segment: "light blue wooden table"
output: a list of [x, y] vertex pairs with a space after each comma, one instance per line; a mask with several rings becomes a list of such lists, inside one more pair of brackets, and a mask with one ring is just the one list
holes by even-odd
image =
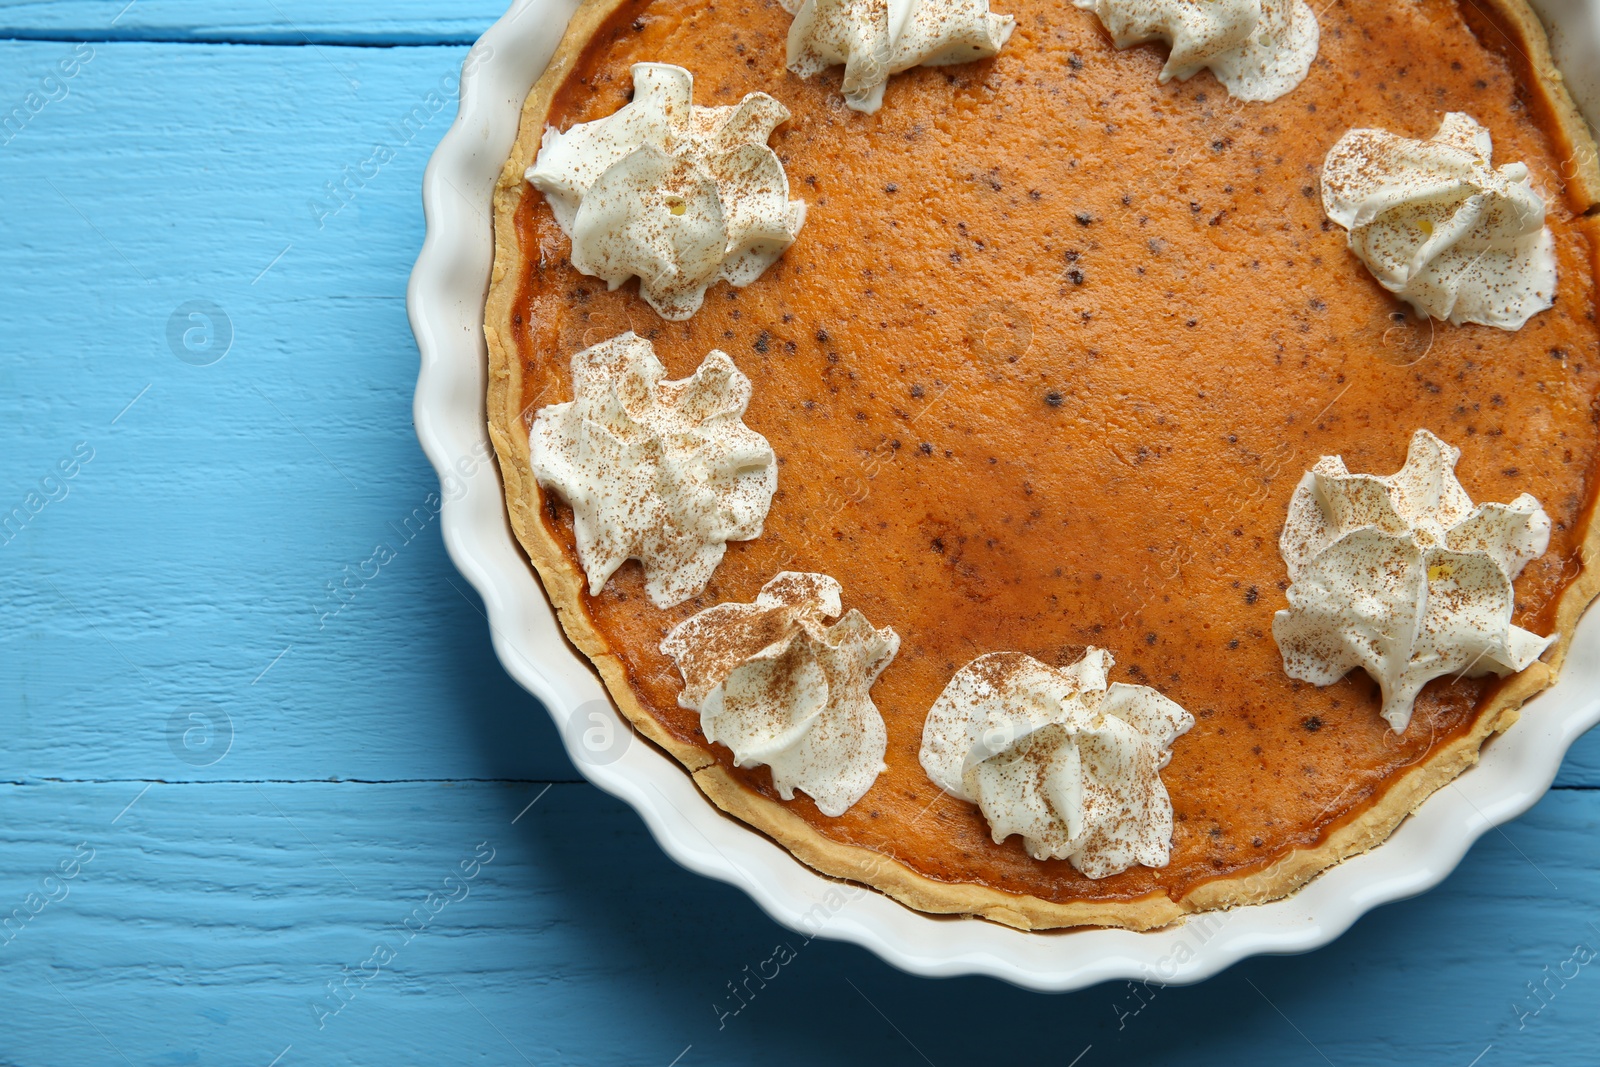
[[[0, 536], [0, 725], [0, 1064], [51, 1067], [85, 1064], [549, 1064], [1080, 1063], [1532, 1064], [1600, 1062], [1600, 961], [1582, 965], [1600, 946], [1600, 736], [1579, 743], [1550, 795], [1522, 820], [1486, 836], [1441, 889], [1370, 915], [1331, 948], [1303, 957], [1254, 959], [1200, 986], [1136, 996], [1122, 984], [1051, 998], [980, 980], [915, 980], [853, 947], [804, 940], [772, 923], [741, 895], [666, 861], [632, 812], [578, 779], [543, 711], [501, 672], [475, 598], [447, 560], [425, 502], [438, 487], [411, 434], [410, 407], [417, 357], [404, 314], [403, 286], [422, 237], [419, 175], [454, 110], [454, 98], [414, 135], [397, 123], [452, 81], [468, 46], [499, 12], [486, 0], [441, 15], [423, 0], [391, 0], [380, 10], [343, 0], [54, 0], [0, 5], [0, 510], [12, 516]], [[736, 1014], [729, 988], [786, 941], [798, 956]], [[382, 546], [394, 554], [337, 614], [330, 590]], [[365, 170], [340, 205], [328, 187]], [[394, 158], [362, 168], [381, 142]]]

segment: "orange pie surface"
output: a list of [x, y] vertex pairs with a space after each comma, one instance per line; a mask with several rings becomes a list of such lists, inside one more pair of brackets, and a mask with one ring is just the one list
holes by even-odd
[[[1289, 581], [1277, 544], [1295, 482], [1322, 455], [1341, 454], [1352, 471], [1388, 474], [1401, 467], [1412, 431], [1425, 427], [1462, 450], [1457, 475], [1475, 502], [1536, 495], [1553, 522], [1549, 551], [1518, 578], [1516, 625], [1550, 634], [1561, 594], [1576, 577], [1594, 495], [1600, 361], [1594, 237], [1565, 147], [1500, 25], [1468, 0], [1339, 0], [1319, 10], [1320, 54], [1303, 84], [1271, 104], [1232, 100], [1208, 72], [1160, 87], [1161, 45], [1115, 51], [1095, 17], [1059, 0], [993, 0], [1018, 26], [996, 60], [896, 74], [874, 116], [844, 108], [838, 67], [804, 81], [783, 68], [789, 17], [776, 0], [628, 0], [601, 24], [553, 99], [548, 121], [560, 128], [610, 115], [628, 100], [634, 61], [678, 63], [695, 74], [695, 104], [724, 105], [764, 90], [794, 115], [770, 140], [809, 214], [795, 244], [762, 277], [742, 290], [719, 284], [689, 321], [662, 321], [629, 283], [614, 292], [570, 267], [570, 245], [540, 193], [524, 185], [513, 218], [527, 270], [515, 283], [512, 343], [525, 421], [541, 406], [570, 399], [571, 355], [629, 329], [651, 339], [671, 378], [687, 377], [713, 347], [727, 351], [755, 385], [745, 422], [769, 440], [780, 460], [779, 486], [760, 538], [731, 545], [703, 596], [665, 611], [646, 600], [639, 564], [631, 562], [581, 608], [644, 709], [675, 742], [703, 749], [749, 790], [777, 802], [767, 769], [733, 770], [731, 752], [705, 742], [696, 713], [677, 706], [682, 679], [657, 646], [672, 625], [720, 601], [747, 602], [779, 570], [822, 571], [843, 583], [844, 605], [901, 634], [902, 648], [871, 693], [888, 726], [887, 772], [842, 818], [824, 818], [803, 793], [783, 805], [830, 841], [874, 849], [933, 881], [977, 885], [1056, 902], [1180, 898], [1207, 881], [1261, 870], [1367, 810], [1403, 772], [1472, 729], [1503, 681], [1443, 678], [1426, 687], [1402, 736], [1378, 717], [1378, 687], [1359, 671], [1324, 689], [1288, 679], [1270, 629]], [[1063, 861], [1033, 861], [1017, 837], [996, 845], [976, 807], [940, 792], [917, 761], [924, 717], [954, 672], [981, 653], [1013, 649], [1064, 666], [1094, 644], [1114, 653], [1114, 680], [1152, 685], [1196, 716], [1163, 774], [1176, 816], [1170, 864], [1091, 881]], [[1524, 160], [1546, 201], [1560, 266], [1556, 303], [1517, 332], [1420, 320], [1374, 281], [1322, 210], [1319, 169], [1330, 146], [1352, 126], [1428, 138], [1447, 111], [1468, 111], [1493, 134], [1495, 163]], [[577, 569], [569, 509], [547, 495], [538, 518]]]

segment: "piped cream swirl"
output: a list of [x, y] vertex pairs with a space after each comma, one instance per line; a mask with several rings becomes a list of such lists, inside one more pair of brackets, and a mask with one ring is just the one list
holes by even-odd
[[764, 586], [752, 604], [725, 603], [708, 608], [675, 626], [661, 643], [661, 651], [675, 660], [685, 682], [678, 704], [699, 714], [706, 739], [732, 749], [737, 767], [769, 766], [779, 796], [792, 801], [795, 788], [809, 794], [824, 815], [836, 818], [864, 796], [885, 766], [887, 728], [870, 695], [872, 685], [898, 652], [899, 636], [892, 628], [876, 629], [854, 608], [829, 627], [824, 620], [841, 616], [841, 586], [825, 574], [781, 572]]
[[726, 542], [756, 538], [760, 533], [777, 484], [776, 458], [766, 439], [741, 422], [752, 392], [750, 381], [721, 350], [712, 350], [690, 378], [669, 382], [650, 342], [630, 332], [577, 353], [572, 360], [574, 400], [539, 409], [530, 432], [530, 465], [540, 485], [557, 493], [572, 506], [577, 552], [594, 596], [623, 562], [631, 557], [643, 563], [647, 596], [659, 607], [671, 607], [701, 592], [726, 551]]
[[706, 107], [692, 105], [693, 76], [684, 68], [667, 64], [642, 62], [633, 66], [634, 98], [615, 114], [561, 131], [548, 127], [527, 180], [546, 195], [557, 220], [572, 242], [572, 265], [579, 271], [603, 279], [613, 289], [638, 275], [641, 296], [667, 320], [686, 320], [701, 306], [706, 289], [721, 279], [741, 287], [757, 279], [794, 240], [804, 220], [805, 203], [788, 199], [789, 187], [784, 167], [766, 142], [775, 128], [790, 117], [786, 108], [766, 93], [751, 93], [734, 106]]
[[1077, 7], [1095, 12], [1119, 49], [1155, 40], [1165, 41], [1171, 50], [1158, 79], [1162, 85], [1173, 78], [1185, 80], [1208, 67], [1232, 96], [1249, 101], [1272, 101], [1288, 93], [1304, 79], [1317, 55], [1320, 33], [1315, 14], [1303, 0], [1074, 0]]
[[987, 654], [962, 667], [939, 696], [925, 721], [920, 760], [929, 777], [945, 791], [980, 806], [997, 844], [1018, 833], [1034, 859], [1065, 859], [1089, 878], [1104, 878], [1138, 864], [1159, 868], [1169, 861], [1174, 812], [1159, 773], [1169, 760], [1171, 742], [1194, 724], [1188, 712], [1150, 687], [1107, 682], [1112, 654], [1092, 646], [1081, 660], [1059, 671], [1015, 651]]
[[1320, 686], [1332, 684], [1358, 665], [1379, 683], [1382, 693], [1381, 714], [1397, 734], [1408, 726], [1417, 694], [1428, 681], [1449, 674], [1509, 674], [1527, 668], [1554, 641], [1513, 625], [1514, 578], [1548, 547], [1551, 522], [1534, 497], [1524, 493], [1509, 504], [1473, 504], [1453, 472], [1460, 452], [1421, 428], [1413, 435], [1403, 469], [1390, 477], [1349, 473], [1340, 456], [1323, 457], [1296, 487], [1279, 545], [1292, 582], [1287, 591], [1289, 609], [1277, 611], [1272, 626], [1288, 676]]
[[1014, 29], [1014, 18], [990, 13], [988, 0], [783, 0], [784, 8], [794, 16], [787, 40], [787, 68], [802, 77], [809, 77], [832, 65], [845, 65], [841, 90], [849, 108], [871, 114], [880, 108], [888, 77], [919, 65], [938, 66], [962, 63], [997, 55]]
[[1327, 216], [1348, 231], [1349, 246], [1382, 286], [1413, 305], [1421, 313], [1456, 324], [1475, 323], [1513, 330], [1553, 303], [1556, 281], [1554, 238], [1545, 223], [1545, 203], [1531, 185], [1527, 166], [1519, 161], [1493, 168], [1491, 134], [1468, 114], [1447, 113], [1438, 131], [1427, 140], [1412, 140], [1377, 129], [1351, 129], [1330, 149], [1323, 167], [1322, 197]]

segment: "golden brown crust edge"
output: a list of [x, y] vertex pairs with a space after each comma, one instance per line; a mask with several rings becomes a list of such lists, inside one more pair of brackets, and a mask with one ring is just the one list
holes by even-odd
[[582, 606], [583, 574], [571, 567], [562, 546], [549, 535], [539, 517], [543, 497], [531, 473], [528, 432], [521, 403], [522, 368], [511, 339], [517, 282], [529, 265], [515, 237], [515, 213], [526, 186], [524, 173], [533, 162], [551, 102], [592, 35], [623, 0], [586, 0], [574, 14], [548, 66], [524, 102], [517, 137], [493, 194], [494, 255], [484, 328], [489, 358], [488, 431], [495, 448], [512, 528], [534, 566], [568, 637], [592, 662], [615, 701], [638, 730], [693, 771], [713, 761], [702, 750], [675, 740], [635, 699], [623, 665], [592, 625]]
[[[1600, 551], [1600, 530], [1587, 513], [1579, 574], [1563, 593], [1555, 616], [1561, 637], [1545, 658], [1506, 683], [1465, 735], [1444, 746], [1390, 784], [1383, 797], [1351, 821], [1335, 828], [1319, 846], [1293, 851], [1261, 871], [1204, 882], [1177, 901], [1159, 893], [1131, 901], [1058, 903], [972, 884], [940, 882], [917, 873], [890, 855], [829, 839], [783, 805], [745, 787], [705, 751], [670, 735], [638, 700], [623, 665], [591, 623], [580, 598], [585, 579], [539, 519], [543, 498], [530, 469], [528, 430], [521, 403], [521, 365], [511, 340], [517, 283], [529, 265], [516, 239], [515, 216], [552, 102], [590, 38], [624, 0], [586, 0], [573, 17], [549, 65], [525, 100], [517, 138], [494, 192], [494, 259], [484, 325], [489, 357], [488, 428], [500, 466], [511, 526], [534, 566], [570, 640], [591, 660], [619, 709], [642, 734], [686, 766], [699, 788], [723, 811], [771, 837], [801, 861], [827, 876], [868, 884], [909, 907], [928, 913], [980, 916], [1024, 931], [1096, 925], [1148, 931], [1195, 913], [1287, 897], [1327, 868], [1382, 843], [1417, 806], [1476, 762], [1485, 740], [1516, 722], [1523, 702], [1553, 682], [1580, 616], [1600, 589], [1600, 568], [1591, 565]], [[1462, 0], [1481, 11], [1484, 2], [1520, 40], [1512, 42], [1527, 62], [1530, 91], [1535, 88], [1571, 163], [1565, 191], [1573, 214], [1583, 216], [1600, 200], [1600, 173], [1594, 143], [1551, 58], [1545, 30], [1524, 0]], [[1585, 221], [1594, 255], [1600, 258], [1600, 228]]]
[[[1510, 30], [1515, 37], [1506, 37], [1511, 50], [1507, 57], [1520, 74], [1530, 75], [1527, 87], [1540, 91], [1542, 110], [1554, 127], [1560, 153], [1566, 157], [1564, 172], [1568, 205], [1575, 215], [1587, 215], [1600, 201], [1600, 161], [1588, 125], [1566, 88], [1564, 76], [1555, 64], [1543, 24], [1526, 0], [1457, 0], [1492, 21], [1498, 18], [1497, 31]], [[1493, 48], [1496, 42], [1490, 41], [1484, 45]]]

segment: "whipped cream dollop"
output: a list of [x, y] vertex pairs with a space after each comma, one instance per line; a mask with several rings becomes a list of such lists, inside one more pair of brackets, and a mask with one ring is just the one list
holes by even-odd
[[766, 93], [749, 93], [737, 106], [705, 107], [692, 105], [693, 76], [681, 66], [641, 62], [632, 66], [634, 99], [612, 115], [561, 131], [548, 127], [527, 180], [545, 194], [562, 229], [572, 240], [572, 266], [615, 287], [638, 275], [642, 297], [667, 320], [688, 319], [701, 305], [706, 289], [721, 279], [741, 287], [757, 279], [794, 240], [804, 220], [805, 203], [788, 199], [789, 187], [784, 167], [766, 142], [775, 128], [790, 117], [786, 108]]
[[1107, 671], [1114, 663], [1111, 653], [1091, 646], [1081, 660], [1061, 670], [1017, 652], [987, 653], [963, 667], [940, 694], [925, 722], [919, 761], [942, 790], [980, 806], [997, 844], [1018, 833], [1034, 859], [1066, 859], [1088, 878], [1105, 878], [1137, 864], [1160, 868], [1168, 863], [1173, 825], [1172, 805], [1159, 774], [1170, 758], [1170, 744], [1195, 723], [1188, 712], [1150, 687], [1108, 682]]
[[808, 793], [825, 816], [839, 817], [866, 793], [884, 768], [887, 734], [883, 719], [869, 696], [872, 685], [897, 652], [900, 638], [892, 628], [876, 629], [854, 608], [829, 627], [824, 620], [841, 615], [841, 586], [825, 574], [781, 572], [764, 586], [752, 604], [725, 603], [706, 609], [675, 626], [661, 643], [661, 651], [675, 660], [685, 682], [678, 704], [699, 713], [705, 738], [731, 748], [737, 767], [769, 766], [779, 796], [792, 801], [795, 788]]
[[846, 66], [841, 89], [848, 107], [868, 114], [878, 111], [889, 76], [919, 65], [936, 66], [962, 63], [996, 55], [1014, 30], [1014, 18], [990, 13], [988, 0], [781, 0], [793, 19], [787, 41], [787, 68], [804, 78], [837, 64]]
[[1327, 217], [1347, 229], [1349, 246], [1381, 285], [1426, 315], [1456, 324], [1473, 323], [1518, 330], [1531, 316], [1552, 306], [1556, 282], [1554, 238], [1545, 224], [1545, 203], [1531, 185], [1527, 166], [1519, 161], [1493, 168], [1491, 134], [1468, 114], [1451, 112], [1445, 116], [1438, 131], [1426, 140], [1412, 140], [1378, 129], [1351, 129], [1330, 149], [1323, 167], [1322, 197]]
[[1249, 101], [1272, 101], [1286, 94], [1302, 82], [1317, 54], [1320, 34], [1316, 16], [1304, 0], [1074, 0], [1077, 7], [1095, 12], [1119, 49], [1155, 40], [1165, 41], [1171, 51], [1158, 79], [1162, 85], [1173, 78], [1185, 81], [1203, 68], [1209, 68], [1232, 96]]
[[1509, 504], [1473, 504], [1453, 473], [1460, 452], [1424, 429], [1414, 433], [1403, 469], [1390, 477], [1348, 473], [1341, 456], [1324, 457], [1299, 481], [1279, 543], [1292, 583], [1287, 591], [1290, 608], [1277, 612], [1272, 625], [1288, 676], [1320, 686], [1331, 684], [1359, 665], [1381, 685], [1383, 716], [1397, 733], [1407, 728], [1416, 695], [1429, 680], [1445, 675], [1509, 674], [1527, 668], [1556, 638], [1539, 636], [1512, 624], [1514, 578], [1548, 547], [1551, 522], [1535, 498], [1525, 493]]
[[625, 560], [635, 558], [644, 565], [646, 594], [657, 607], [671, 607], [701, 592], [726, 551], [726, 542], [759, 537], [777, 483], [777, 460], [767, 440], [741, 422], [751, 395], [751, 382], [721, 350], [712, 350], [690, 378], [669, 382], [650, 342], [629, 332], [576, 353], [572, 360], [574, 400], [540, 408], [530, 431], [530, 462], [539, 485], [560, 495], [572, 507], [578, 557], [594, 596]]

